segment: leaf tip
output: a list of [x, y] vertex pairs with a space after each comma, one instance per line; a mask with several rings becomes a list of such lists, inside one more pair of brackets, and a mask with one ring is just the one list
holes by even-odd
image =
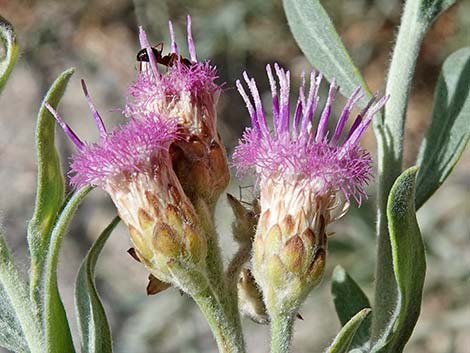
[[341, 283], [346, 281], [347, 275], [347, 274], [344, 268], [340, 265], [336, 265], [333, 271], [333, 273], [332, 278], [334, 282], [338, 282]]

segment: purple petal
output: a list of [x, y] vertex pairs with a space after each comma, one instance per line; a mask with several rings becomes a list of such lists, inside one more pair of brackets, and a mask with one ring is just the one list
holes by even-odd
[[193, 62], [197, 62], [196, 50], [192, 36], [192, 30], [191, 17], [189, 14], [187, 17], [187, 39], [189, 52], [191, 61]]
[[361, 87], [359, 86], [352, 94], [350, 98], [348, 100], [345, 106], [339, 119], [331, 142], [336, 143], [341, 135], [342, 132], [344, 128], [346, 122], [349, 117], [352, 108], [357, 102], [357, 101], [363, 97], [363, 93], [361, 93]]
[[154, 54], [149, 43], [147, 36], [142, 26], [139, 26], [139, 38], [142, 49], [146, 49], [148, 55], [149, 61], [152, 71], [156, 78], [160, 76], [160, 74], [157, 67], [157, 62]]
[[107, 133], [106, 128], [102, 119], [99, 113], [93, 103], [89, 95], [87, 87], [85, 81], [82, 79], [81, 81], [82, 89], [94, 119], [99, 131], [101, 139], [107, 136]]
[[247, 94], [240, 81], [241, 80], [237, 80], [236, 83], [237, 88], [245, 103], [249, 113], [252, 123], [253, 126], [258, 133], [261, 133], [255, 110]]
[[331, 114], [332, 102], [333, 102], [338, 89], [336, 85], [335, 79], [333, 79], [330, 86], [328, 95], [327, 100], [320, 119], [315, 138], [316, 142], [323, 140], [325, 137], [326, 130], [328, 125], [328, 121]]
[[177, 44], [175, 38], [174, 30], [173, 26], [172, 21], [170, 21], [168, 22], [170, 35], [171, 43], [171, 52], [177, 54], [178, 54], [178, 49]]
[[79, 150], [81, 150], [86, 146], [69, 126], [52, 106], [47, 102], [45, 102], [44, 105], [49, 112], [50, 112], [61, 127], [69, 138], [74, 144], [77, 148]]

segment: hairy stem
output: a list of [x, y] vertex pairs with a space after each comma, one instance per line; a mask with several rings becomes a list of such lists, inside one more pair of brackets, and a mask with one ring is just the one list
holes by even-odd
[[219, 303], [221, 312], [230, 319], [228, 323], [223, 323], [223, 325], [231, 325], [231, 332], [236, 332], [236, 336], [244, 352], [244, 342], [238, 305], [236, 287], [228, 287], [226, 284], [224, 270], [218, 238], [213, 219], [214, 210], [207, 205], [204, 200], [199, 199], [194, 202], [195, 207], [205, 232], [207, 241], [207, 259], [206, 257], [208, 277], [211, 288], [212, 294]]
[[220, 353], [241, 353], [245, 352], [244, 341], [242, 333], [239, 324], [239, 317], [234, 317], [228, 313], [221, 300], [217, 296], [209, 285], [203, 292], [193, 296], [194, 299], [200, 308], [206, 318], [216, 340], [218, 347]]
[[377, 341], [390, 322], [397, 299], [397, 291], [393, 269], [391, 249], [386, 216], [387, 198], [394, 180], [400, 175], [402, 168], [404, 130], [408, 100], [420, 46], [428, 25], [419, 15], [421, 1], [407, 0], [391, 61], [385, 93], [391, 97], [385, 108], [385, 115], [383, 121], [376, 124], [375, 131], [378, 142], [378, 215], [377, 232], [378, 238], [375, 291], [375, 301], [372, 328], [372, 340]]
[[288, 312], [288, 313], [283, 312], [271, 315], [271, 353], [289, 353], [293, 332], [293, 328], [295, 319], [295, 313]]
[[194, 202], [195, 208], [203, 227], [207, 242], [207, 266], [209, 281], [218, 296], [222, 296], [226, 293], [224, 275], [223, 264], [221, 254], [221, 250], [219, 244], [218, 235], [215, 229], [213, 216], [214, 210], [209, 207], [204, 200], [199, 199]]

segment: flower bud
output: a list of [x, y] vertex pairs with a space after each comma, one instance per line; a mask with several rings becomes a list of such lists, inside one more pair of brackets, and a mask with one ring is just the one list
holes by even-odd
[[[261, 206], [262, 210], [254, 243], [253, 266], [255, 277], [263, 290], [268, 308], [276, 308], [276, 310], [297, 310], [303, 300], [313, 287], [317, 285], [321, 279], [324, 271], [327, 242], [327, 236], [325, 232], [326, 222], [330, 217], [328, 209], [329, 201], [325, 204], [324, 200], [312, 198], [308, 189], [297, 190], [301, 185], [280, 184], [273, 180], [271, 185], [263, 185], [261, 197]], [[277, 197], [283, 195], [282, 199]]]

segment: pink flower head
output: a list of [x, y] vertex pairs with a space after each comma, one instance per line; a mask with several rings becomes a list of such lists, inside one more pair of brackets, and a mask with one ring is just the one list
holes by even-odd
[[312, 71], [310, 78], [310, 86], [307, 93], [304, 77], [299, 90], [299, 96], [292, 118], [290, 111], [290, 73], [275, 64], [276, 82], [270, 65], [266, 66], [272, 93], [272, 104], [273, 126], [269, 127], [255, 81], [243, 73], [252, 98], [247, 93], [239, 80], [237, 86], [247, 106], [253, 126], [246, 130], [234, 154], [234, 161], [239, 173], [245, 173], [249, 170], [254, 170], [260, 187], [260, 214], [253, 246], [253, 274], [262, 291], [268, 314], [273, 315], [280, 311], [296, 313], [301, 303], [322, 278], [325, 266], [328, 233], [326, 229], [328, 224], [342, 217], [348, 210], [350, 197], [360, 202], [366, 196], [365, 187], [372, 175], [371, 158], [368, 152], [359, 146], [359, 140], [375, 115], [385, 103], [387, 98], [382, 98], [374, 106], [375, 96], [357, 116], [348, 132], [344, 131], [347, 120], [353, 107], [363, 95], [357, 88], [347, 102], [333, 131], [328, 131], [328, 124], [331, 114], [331, 107], [338, 88], [333, 80], [323, 111], [315, 122], [315, 112], [319, 102], [318, 92], [322, 76]]
[[212, 137], [217, 135], [216, 130], [216, 118], [215, 107], [222, 88], [214, 82], [217, 77], [216, 68], [207, 61], [203, 62], [197, 60], [195, 46], [192, 38], [191, 27], [191, 19], [188, 15], [187, 22], [187, 39], [190, 58], [186, 59], [181, 56], [178, 50], [171, 21], [169, 23], [171, 38], [170, 52], [166, 55], [160, 53], [161, 57], [174, 57], [169, 64], [160, 64], [158, 59], [152, 50], [144, 30], [140, 27], [139, 39], [142, 49], [147, 49], [148, 62], [141, 62], [142, 67], [135, 82], [128, 87], [128, 101], [124, 110], [125, 116], [132, 117], [148, 112], [162, 113], [177, 120], [180, 125], [188, 129], [190, 134], [206, 134]]
[[[206, 240], [200, 226], [194, 207], [186, 195], [173, 169], [170, 153], [170, 145], [179, 139], [177, 131], [177, 121], [150, 111], [143, 111], [135, 114], [129, 122], [108, 133], [101, 118], [89, 97], [84, 81], [82, 86], [100, 134], [99, 142], [89, 144], [82, 142], [54, 109], [48, 103], [44, 104], [77, 147], [77, 152], [71, 157], [71, 184], [78, 187], [90, 184], [101, 187], [111, 196], [121, 219], [128, 228], [134, 248], [133, 252], [152, 274], [160, 280], [172, 284], [189, 293], [199, 290], [198, 283], [190, 279], [205, 274]], [[192, 273], [182, 278], [177, 273]]]
[[261, 183], [274, 177], [287, 181], [300, 180], [314, 188], [314, 193], [318, 194], [341, 191], [348, 200], [351, 196], [360, 203], [362, 197], [366, 196], [365, 187], [372, 175], [371, 158], [368, 152], [359, 146], [359, 141], [375, 115], [386, 102], [387, 97], [383, 97], [374, 106], [375, 96], [369, 103], [356, 117], [348, 133], [344, 131], [353, 106], [363, 97], [360, 88], [356, 89], [347, 102], [333, 131], [327, 131], [331, 113], [331, 107], [338, 89], [334, 80], [331, 84], [325, 106], [317, 123], [314, 116], [319, 102], [318, 91], [322, 78], [321, 74], [311, 73], [309, 90], [306, 95], [305, 78], [303, 79], [293, 117], [290, 112], [290, 74], [275, 63], [274, 67], [279, 83], [279, 91], [270, 65], [266, 66], [272, 94], [273, 129], [269, 128], [255, 81], [244, 72], [244, 77], [252, 97], [252, 101], [239, 80], [237, 86], [246, 104], [251, 117], [252, 127], [246, 129], [233, 157], [239, 173], [244, 173], [253, 168]]
[[139, 119], [134, 119], [108, 133], [100, 115], [94, 106], [88, 94], [84, 81], [82, 79], [82, 86], [97, 126], [100, 132], [100, 141], [90, 144], [82, 142], [56, 111], [46, 102], [46, 106], [51, 112], [77, 148], [77, 152], [71, 157], [71, 184], [78, 187], [90, 184], [104, 188], [110, 183], [120, 183], [120, 179], [126, 179], [137, 173], [153, 172], [158, 159], [167, 159], [170, 144], [177, 139], [176, 124], [173, 120], [165, 119], [154, 113], [149, 112], [140, 114]]
[[214, 82], [217, 77], [216, 69], [208, 62], [198, 61], [191, 31], [191, 19], [188, 15], [187, 22], [187, 39], [190, 57], [189, 59], [182, 57], [178, 50], [171, 21], [169, 23], [171, 42], [170, 50], [168, 54], [163, 53], [163, 46], [159, 44], [152, 49], [145, 33], [141, 27], [139, 36], [142, 49], [137, 56], [141, 66], [137, 79], [128, 89], [128, 98], [124, 113], [128, 118], [139, 119], [141, 115], [154, 114], [162, 115], [177, 123], [180, 140], [172, 144], [170, 151], [174, 169], [186, 193], [191, 199], [204, 198], [207, 202], [214, 203], [228, 184], [230, 175], [224, 146], [217, 131], [217, 116], [216, 105], [222, 88]]

